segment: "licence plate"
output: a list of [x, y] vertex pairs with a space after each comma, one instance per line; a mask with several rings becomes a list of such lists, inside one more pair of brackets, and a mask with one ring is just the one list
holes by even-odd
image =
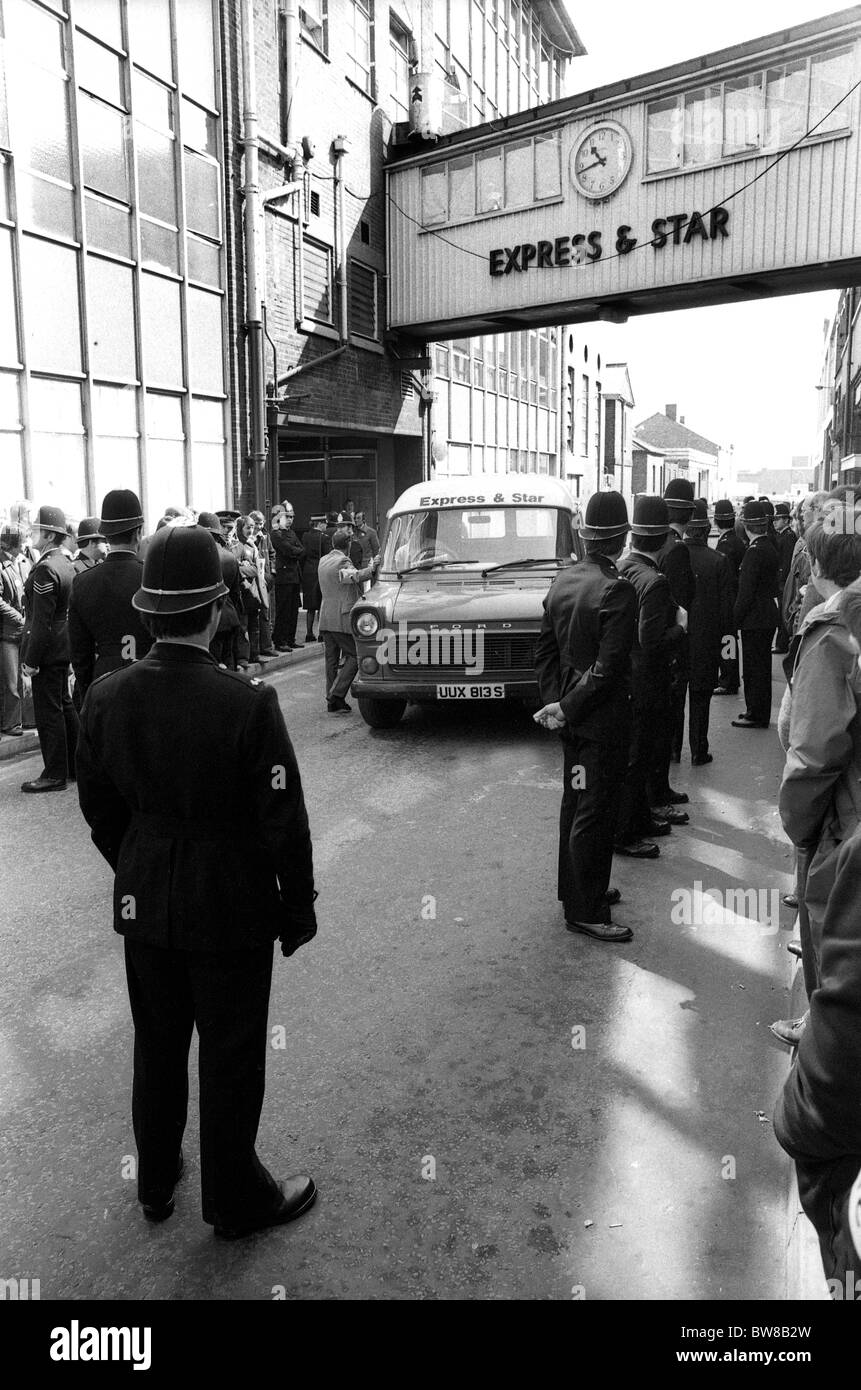
[[448, 684], [444, 685], [437, 685], [437, 700], [497, 699], [505, 698], [505, 686], [501, 684], [492, 685], [472, 684]]

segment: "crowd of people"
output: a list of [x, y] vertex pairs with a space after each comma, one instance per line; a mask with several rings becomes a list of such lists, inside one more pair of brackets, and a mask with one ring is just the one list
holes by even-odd
[[604, 942], [630, 942], [632, 929], [611, 919], [621, 893], [609, 883], [613, 853], [649, 860], [659, 856], [658, 839], [688, 820], [688, 795], [671, 787], [670, 768], [682, 755], [686, 712], [693, 767], [712, 762], [708, 736], [711, 697], [744, 692], [744, 707], [730, 723], [740, 731], [771, 727], [773, 656], [782, 656], [786, 684], [776, 726], [786, 758], [777, 798], [783, 826], [795, 852], [796, 882], [783, 901], [798, 909], [798, 938], [787, 945], [801, 960], [809, 1008], [802, 1018], [776, 1021], [771, 1031], [798, 1051], [774, 1117], [777, 1139], [796, 1160], [800, 1198], [818, 1233], [826, 1277], [838, 1280], [861, 1273], [861, 977], [861, 933], [857, 930], [861, 843], [861, 488], [808, 494], [796, 509], [761, 498], [746, 498], [739, 514], [727, 498], [715, 504], [716, 546], [711, 549], [708, 508], [685, 479], [675, 479], [661, 496], [637, 496], [631, 524], [622, 495], [608, 491], [590, 498], [581, 532], [586, 556], [557, 577], [548, 594], [536, 661], [544, 706], [534, 718], [561, 735], [564, 749], [558, 887], [568, 929]]

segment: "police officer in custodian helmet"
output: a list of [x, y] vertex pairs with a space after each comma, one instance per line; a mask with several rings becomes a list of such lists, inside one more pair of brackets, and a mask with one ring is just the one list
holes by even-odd
[[[226, 591], [216, 542], [206, 529], [165, 527], [151, 539], [135, 604], [156, 641], [146, 658], [92, 682], [82, 713], [78, 755], [79, 799], [95, 844], [114, 872], [114, 929], [124, 937], [127, 982], [135, 1031], [133, 1121], [138, 1151], [138, 1196], [149, 1219], [162, 1221], [174, 1211], [174, 1188], [183, 1168], [181, 1142], [186, 1121], [188, 1050], [195, 1025], [199, 1036], [201, 1178], [203, 1219], [228, 1238], [293, 1219], [309, 1208], [317, 1193], [312, 1179], [299, 1174], [278, 1184], [256, 1156], [255, 1145], [264, 1092], [268, 1007], [275, 937], [287, 956], [316, 934], [311, 840], [298, 767], [274, 688], [219, 666], [208, 651]], [[226, 805], [247, 808], [241, 820], [218, 812]]]
[[628, 927], [611, 923], [610, 906], [619, 896], [608, 886], [620, 800], [627, 769], [631, 727], [631, 653], [637, 619], [637, 595], [633, 585], [619, 575], [614, 561], [620, 557], [629, 528], [626, 503], [618, 491], [597, 493], [590, 498], [580, 533], [587, 545], [584, 559], [559, 573], [546, 596], [541, 634], [536, 647], [536, 669], [544, 708], [535, 715], [536, 722], [561, 733], [563, 744], [563, 795], [560, 816], [558, 891], [568, 929], [605, 941], [628, 942], [633, 934]]

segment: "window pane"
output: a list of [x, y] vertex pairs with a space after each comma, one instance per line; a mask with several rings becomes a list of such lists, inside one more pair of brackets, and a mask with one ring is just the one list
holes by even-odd
[[[8, 162], [0, 150], [0, 219], [10, 219], [9, 201]], [[0, 140], [4, 139], [2, 125], [0, 125]], [[0, 118], [2, 118], [2, 111], [0, 111]]]
[[141, 263], [178, 273], [178, 236], [177, 232], [141, 218], [140, 224], [141, 242]]
[[19, 179], [20, 217], [22, 225], [74, 238], [74, 191], [33, 175], [22, 174]]
[[[839, 53], [825, 55], [811, 60], [811, 82], [809, 128], [822, 118], [840, 99], [848, 93], [853, 84], [853, 50], [845, 50]], [[851, 112], [851, 98], [840, 104], [837, 108], [817, 129], [817, 133], [844, 128], [850, 124]]]
[[119, 0], [75, 0], [75, 16], [76, 24], [103, 38], [118, 48], [122, 47], [122, 36]]
[[161, 84], [142, 74], [135, 72], [133, 76], [133, 95], [135, 119], [149, 126], [153, 129], [168, 133], [173, 132], [173, 117], [171, 92]]
[[30, 412], [32, 421], [43, 424], [50, 422], [51, 430], [35, 428], [32, 435], [33, 494], [40, 506], [46, 504], [57, 505], [73, 516], [84, 516], [87, 510], [84, 465], [84, 446], [81, 411], [81, 392], [78, 384], [32, 378], [30, 382]]
[[709, 87], [687, 94], [685, 98], [684, 123], [684, 164], [700, 164], [719, 160], [722, 151], [721, 94], [720, 85]]
[[189, 235], [187, 242], [188, 278], [216, 287], [221, 287], [221, 256], [220, 247], [201, 241]]
[[222, 301], [220, 296], [191, 287], [188, 291], [188, 331], [190, 362], [189, 367], [191, 385], [197, 390], [217, 393], [223, 391], [222, 326]]
[[534, 144], [535, 172], [535, 195], [536, 199], [558, 196], [561, 191], [560, 142], [557, 134], [546, 136], [536, 136]]
[[172, 79], [169, 0], [128, 0], [128, 20], [130, 39], [130, 50], [132, 60], [161, 76]]
[[130, 253], [130, 216], [128, 210], [102, 201], [88, 195], [85, 200], [87, 239], [90, 246], [128, 257]]
[[60, 77], [22, 61], [16, 59], [7, 65], [7, 80], [18, 162], [37, 171], [68, 182], [72, 182], [67, 97], [67, 83]]
[[151, 381], [166, 385], [183, 385], [180, 328], [180, 291], [177, 283], [144, 272], [141, 278], [141, 306], [144, 364], [147, 375]]
[[220, 238], [220, 217], [219, 172], [218, 166], [187, 150], [184, 154], [186, 188], [186, 208], [187, 224], [190, 229], [215, 239]]
[[730, 154], [759, 149], [761, 135], [762, 99], [762, 82], [761, 73], [726, 81], [724, 104], [724, 154]]
[[18, 379], [16, 374], [3, 371], [0, 375], [0, 428], [7, 429], [17, 429], [20, 424], [20, 408], [18, 392]]
[[140, 211], [177, 226], [177, 203], [173, 160], [174, 140], [169, 136], [161, 134], [136, 121], [140, 204]]
[[503, 183], [502, 150], [497, 150], [478, 153], [476, 157], [477, 175], [477, 194], [478, 212], [484, 212], [501, 210], [503, 203]]
[[505, 149], [505, 208], [521, 206], [532, 202], [533, 175], [532, 162], [532, 140], [516, 142]]
[[148, 392], [146, 396], [147, 430], [148, 439], [183, 440], [184, 436], [181, 401], [178, 397], [162, 395]]
[[648, 109], [648, 144], [647, 173], [677, 167], [681, 161], [682, 129], [682, 117], [680, 101], [674, 97], [650, 105]]
[[6, 504], [9, 499], [22, 497], [24, 492], [23, 469], [21, 446], [21, 436], [16, 433], [0, 433], [0, 495]]
[[77, 268], [77, 254], [74, 250], [25, 236], [22, 241], [23, 302], [25, 306], [25, 321], [30, 367], [35, 370], [60, 372], [81, 372], [80, 319]]
[[93, 427], [97, 435], [136, 438], [138, 433], [136, 413], [136, 401], [137, 393], [134, 387], [121, 387], [101, 385], [94, 385], [92, 401]]
[[79, 98], [79, 135], [84, 173], [84, 182], [89, 187], [125, 203], [129, 202], [128, 180], [125, 149], [126, 141], [126, 117], [94, 98], [81, 94]]
[[74, 52], [75, 60], [75, 74], [78, 85], [89, 92], [104, 98], [118, 106], [125, 106], [122, 94], [120, 60], [102, 45], [82, 35], [77, 35]]
[[449, 221], [461, 221], [472, 217], [475, 212], [475, 197], [473, 159], [471, 155], [450, 160], [448, 165], [449, 175]]
[[203, 111], [200, 107], [183, 98], [182, 107], [182, 133], [184, 143], [217, 158], [217, 119]]
[[214, 81], [214, 42], [212, 4], [210, 0], [181, 0], [176, 5], [177, 38], [179, 69], [179, 84], [182, 90], [195, 96], [210, 106], [215, 106]]
[[223, 442], [225, 437], [224, 418], [224, 407], [222, 402], [205, 400], [196, 397], [192, 399], [191, 412], [191, 428], [193, 440], [197, 442]]
[[93, 441], [95, 481], [95, 506], [99, 507], [104, 496], [110, 489], [127, 488], [140, 495], [139, 447], [137, 439], [106, 437], [94, 434]]
[[226, 491], [225, 478], [225, 447], [223, 443], [209, 443], [195, 442], [192, 446], [192, 505], [199, 510], [213, 510], [224, 505]]
[[90, 361], [93, 374], [97, 376], [132, 378], [137, 377], [134, 332], [133, 292], [133, 274], [131, 268], [90, 256], [88, 260], [88, 329], [90, 341]]
[[182, 443], [149, 438], [147, 444], [147, 470], [148, 522], [153, 527], [168, 507], [183, 508], [186, 504], [184, 448]]
[[796, 63], [766, 71], [766, 105], [764, 147], [775, 148], [792, 144], [804, 134], [806, 128], [807, 108], [807, 65], [805, 59]]
[[448, 216], [447, 201], [447, 171], [445, 163], [422, 170], [421, 182], [422, 196], [422, 224], [428, 226], [445, 222]]
[[[62, 22], [49, 14], [38, 5], [29, 3], [25, 0], [17, 0], [17, 3], [4, 5], [4, 21], [6, 37], [19, 54], [56, 71], [64, 69]], [[13, 71], [17, 64], [17, 58], [10, 66]]]

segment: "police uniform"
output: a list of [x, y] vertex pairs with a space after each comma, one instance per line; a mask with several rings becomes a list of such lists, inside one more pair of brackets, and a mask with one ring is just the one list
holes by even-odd
[[[660, 571], [655, 553], [632, 549], [619, 564], [619, 573], [632, 584], [637, 594], [638, 618], [632, 650], [632, 730], [626, 779], [622, 795], [617, 832], [617, 851], [638, 858], [658, 858], [659, 848], [647, 838], [656, 831], [647, 793], [647, 785], [655, 754], [655, 739], [669, 703], [671, 662], [684, 637], [684, 630], [677, 621], [677, 605], [672, 596], [668, 577]], [[663, 537], [669, 531], [669, 516], [666, 502], [661, 498], [642, 495], [636, 498], [632, 528], [633, 535]]]
[[[133, 1118], [139, 1157], [138, 1194], [146, 1214], [157, 1220], [171, 1214], [186, 1119], [188, 1050], [195, 1025], [199, 1036], [201, 1172], [203, 1217], [222, 1235], [235, 1235], [297, 1216], [315, 1197], [311, 1179], [288, 1179], [283, 1192], [256, 1156], [255, 1143], [263, 1099], [273, 942], [280, 936], [285, 955], [316, 933], [311, 841], [298, 766], [273, 687], [219, 667], [207, 649], [186, 643], [157, 641], [145, 659], [93, 682], [82, 713], [78, 795], [95, 844], [115, 873], [113, 927], [124, 939], [128, 987], [135, 1030]], [[217, 548], [206, 529], [166, 528], [151, 539], [136, 605], [141, 611], [188, 611], [225, 594]]]
[[761, 532], [751, 540], [740, 569], [738, 591], [734, 606], [734, 623], [741, 633], [745, 703], [747, 709], [732, 723], [736, 728], [767, 727], [770, 721], [772, 690], [771, 645], [778, 621], [776, 590], [779, 562], [778, 552], [767, 535], [767, 514], [762, 502], [752, 501], [744, 505], [743, 520]]
[[[92, 540], [104, 541], [105, 537], [100, 530], [99, 518], [83, 518], [78, 527], [77, 532], [78, 548]], [[105, 557], [97, 557], [80, 553], [73, 559], [73, 565], [76, 575], [91, 569]]]
[[[75, 774], [75, 755], [78, 721], [69, 692], [69, 665], [68, 610], [74, 575], [70, 554], [60, 545], [51, 545], [44, 550], [25, 580], [24, 591], [26, 620], [21, 645], [21, 663], [37, 669], [32, 677], [34, 715], [44, 764], [40, 778], [22, 784], [22, 790], [29, 792], [61, 790]], [[35, 526], [68, 534], [64, 513], [58, 508], [45, 506], [39, 509]]]
[[[746, 537], [741, 537], [736, 529], [735, 509], [729, 499], [721, 499], [715, 503], [714, 521], [721, 530], [714, 549], [726, 558], [733, 604], [737, 593], [739, 572], [747, 546]], [[718, 695], [737, 694], [740, 684], [738, 653], [738, 632], [731, 628], [727, 635], [734, 639], [734, 650], [725, 656], [722, 651], [719, 668], [719, 683], [713, 692]]]
[[[601, 554], [587, 554], [583, 560], [559, 573], [548, 591], [535, 662], [541, 696], [545, 703], [559, 703], [567, 725], [563, 732], [563, 791], [559, 829], [558, 894], [564, 908], [566, 924], [575, 930], [605, 925], [608, 931], [592, 930], [590, 934], [606, 939], [629, 940], [630, 930], [611, 926], [607, 897], [620, 798], [627, 767], [630, 732], [630, 669], [638, 602], [633, 586], [620, 576], [612, 560]], [[582, 533], [587, 540], [624, 537], [628, 529], [627, 510], [619, 493], [605, 492], [590, 497]]]
[[685, 536], [696, 581], [696, 590], [691, 610], [689, 637], [689, 735], [692, 763], [698, 766], [712, 761], [708, 740], [710, 703], [717, 679], [721, 651], [725, 636], [731, 631], [733, 596], [727, 559], [707, 544], [710, 526], [706, 501], [699, 498]]
[[[792, 526], [788, 524], [779, 532], [775, 526], [774, 531], [779, 560], [779, 566], [776, 595], [780, 604], [793, 559], [795, 547], [798, 537]], [[785, 655], [789, 648], [790, 634], [784, 622], [781, 610], [774, 647], [774, 651]], [[780, 502], [775, 509], [775, 516], [790, 522], [791, 515], [788, 502]]]
[[[688, 685], [688, 636], [684, 635], [674, 650], [671, 668], [669, 701], [663, 706], [655, 741], [655, 755], [649, 781], [649, 793], [652, 806], [662, 808], [677, 801], [688, 802], [687, 794], [673, 791], [669, 782], [670, 761], [680, 759]], [[686, 479], [678, 478], [670, 481], [664, 490], [671, 526], [664, 544], [656, 554], [659, 569], [667, 576], [673, 600], [689, 614], [693, 603], [696, 585], [688, 550], [681, 535], [671, 525], [686, 525], [693, 511], [693, 484]]]

